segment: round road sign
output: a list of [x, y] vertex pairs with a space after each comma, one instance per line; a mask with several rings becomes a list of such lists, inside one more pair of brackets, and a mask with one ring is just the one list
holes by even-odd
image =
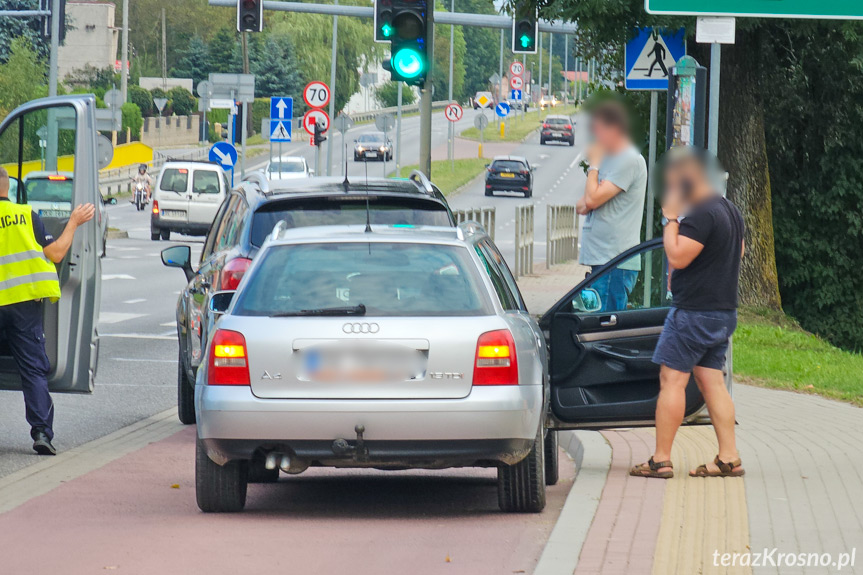
[[321, 108], [327, 105], [330, 99], [330, 89], [328, 85], [322, 82], [314, 81], [308, 84], [304, 89], [303, 96], [305, 103], [312, 108]]
[[329, 116], [325, 111], [318, 109], [312, 109], [306, 113], [303, 119], [303, 126], [306, 132], [310, 135], [314, 135], [314, 127], [316, 123], [322, 124], [324, 133], [328, 130], [330, 125], [330, 120]]
[[456, 122], [460, 120], [463, 116], [463, 109], [459, 104], [455, 103], [450, 103], [445, 109], [445, 118], [451, 122]]
[[335, 119], [333, 123], [336, 130], [343, 133], [347, 132], [351, 128], [353, 127], [354, 123], [351, 117], [341, 112]]
[[488, 118], [482, 113], [475, 116], [475, 122], [474, 120], [475, 127], [481, 131], [485, 129], [488, 124]]
[[523, 78], [520, 76], [512, 76], [510, 79], [510, 85], [512, 89], [516, 90], [520, 90], [523, 88], [524, 82]]
[[378, 129], [384, 132], [388, 132], [394, 128], [396, 119], [392, 114], [385, 114], [379, 115], [375, 118], [375, 124]]
[[521, 76], [524, 71], [524, 67], [521, 62], [513, 61], [510, 66], [510, 72], [515, 76]]

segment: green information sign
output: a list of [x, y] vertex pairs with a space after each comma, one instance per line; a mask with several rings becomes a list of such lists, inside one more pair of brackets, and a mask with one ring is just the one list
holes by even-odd
[[660, 0], [645, 0], [645, 7], [648, 13], [657, 14], [680, 15], [758, 17], [847, 19], [863, 19], [863, 0]]

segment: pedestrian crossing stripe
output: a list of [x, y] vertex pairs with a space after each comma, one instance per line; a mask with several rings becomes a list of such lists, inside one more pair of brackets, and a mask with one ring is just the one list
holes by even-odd
[[271, 121], [271, 128], [270, 140], [275, 141], [291, 142], [291, 132], [289, 128], [286, 128], [285, 123], [281, 121]]

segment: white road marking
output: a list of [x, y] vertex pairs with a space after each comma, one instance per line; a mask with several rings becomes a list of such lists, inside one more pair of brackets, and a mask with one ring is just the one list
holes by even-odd
[[135, 280], [136, 278], [130, 275], [126, 274], [102, 274], [102, 281], [107, 281], [119, 279], [126, 280]]
[[139, 339], [161, 340], [170, 341], [177, 341], [177, 337], [175, 333], [173, 336], [167, 336], [151, 334], [136, 334], [132, 333], [114, 334], [106, 334], [100, 333], [99, 338], [116, 338]]
[[114, 250], [117, 251], [139, 251], [143, 249], [139, 247], [138, 247], [115, 247]]
[[175, 363], [178, 361], [175, 359], [156, 359], [134, 358], [108, 358], [109, 360], [125, 362], [143, 362], [166, 363]]
[[176, 327], [176, 321], [172, 321], [170, 322], [160, 323], [159, 325], [163, 327]]
[[113, 324], [146, 316], [147, 314], [124, 313], [116, 312], [101, 312], [99, 318], [99, 323], [104, 324]]
[[128, 304], [134, 304], [144, 302], [147, 300], [143, 298], [138, 298], [136, 299], [132, 299], [124, 301], [123, 303]]

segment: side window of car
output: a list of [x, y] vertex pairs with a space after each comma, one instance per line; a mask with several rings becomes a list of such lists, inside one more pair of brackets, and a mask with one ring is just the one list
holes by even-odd
[[499, 301], [504, 310], [513, 311], [519, 309], [518, 302], [506, 283], [499, 269], [486, 254], [478, 244], [475, 249], [478, 256], [482, 262], [490, 278]]
[[579, 313], [604, 313], [631, 310], [663, 308], [671, 305], [671, 295], [667, 261], [663, 247], [660, 245], [621, 261], [612, 267], [597, 272], [575, 296], [572, 302], [572, 311]]
[[518, 288], [517, 283], [502, 255], [490, 239], [486, 239], [480, 242], [480, 247], [486, 255], [489, 261], [495, 263], [499, 273], [507, 287], [509, 292], [514, 298], [516, 309], [523, 311], [527, 311], [526, 306]]
[[228, 217], [227, 208], [232, 197], [228, 197], [220, 207], [212, 225], [211, 226], [205, 241], [201, 256], [201, 264], [209, 259], [216, 247], [218, 238], [218, 231], [222, 226], [225, 218]]
[[242, 197], [238, 195], [236, 204], [233, 207], [233, 213], [229, 223], [226, 228], [224, 236], [225, 236], [224, 248], [229, 248], [235, 246], [239, 241], [246, 222], [246, 215], [248, 208], [246, 203]]
[[192, 185], [193, 193], [198, 194], [218, 194], [220, 190], [219, 173], [213, 170], [205, 170], [199, 169], [194, 171]]

